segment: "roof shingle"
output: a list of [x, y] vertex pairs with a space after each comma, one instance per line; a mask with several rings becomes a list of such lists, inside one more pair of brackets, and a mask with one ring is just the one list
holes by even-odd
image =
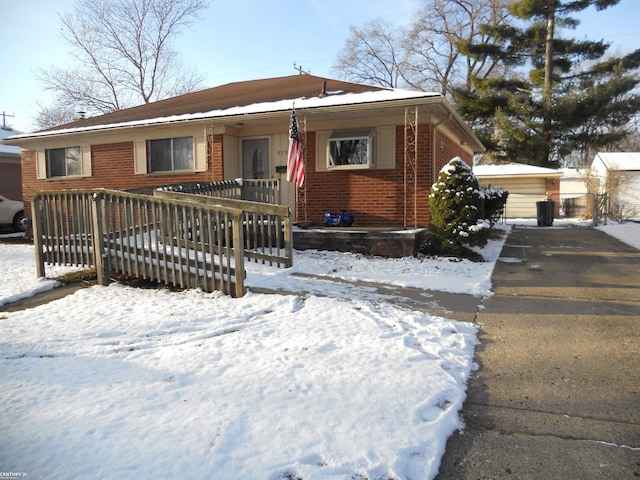
[[56, 130], [135, 121], [167, 116], [207, 112], [263, 102], [270, 102], [294, 98], [305, 98], [317, 97], [322, 94], [343, 93], [357, 93], [386, 90], [382, 88], [304, 74], [232, 83], [187, 94], [102, 115], [78, 120], [52, 129]]

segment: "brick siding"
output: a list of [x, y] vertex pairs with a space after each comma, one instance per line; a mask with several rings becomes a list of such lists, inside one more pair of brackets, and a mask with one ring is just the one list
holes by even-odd
[[2, 173], [0, 176], [0, 194], [10, 199], [19, 201], [22, 200], [21, 169], [21, 164], [17, 161], [12, 160], [7, 162], [0, 160], [0, 172]]
[[[338, 212], [344, 209], [355, 215], [357, 224], [363, 226], [385, 226], [402, 227], [405, 218], [404, 183], [404, 126], [396, 126], [396, 169], [385, 169], [326, 171], [317, 172], [315, 168], [316, 134], [312, 132], [307, 133], [306, 160], [307, 217], [312, 224], [321, 224], [324, 211]], [[134, 146], [132, 142], [91, 145], [92, 173], [90, 177], [74, 178], [36, 179], [36, 156], [34, 151], [22, 151], [23, 190], [26, 217], [31, 217], [31, 201], [39, 190], [106, 188], [121, 190], [178, 183], [200, 181], [204, 182], [224, 180], [223, 135], [208, 135], [207, 140], [207, 171], [188, 174], [134, 174]], [[431, 125], [419, 125], [417, 142], [418, 154], [417, 185], [417, 226], [428, 226], [429, 220], [428, 197], [433, 178], [431, 156]], [[437, 171], [452, 158], [458, 155], [471, 164], [471, 157], [454, 142], [441, 132], [436, 133], [436, 167]], [[410, 184], [408, 193], [407, 210], [408, 225], [413, 226], [414, 213], [413, 188]]]
[[25, 204], [25, 215], [31, 219], [31, 201], [39, 191], [103, 188], [121, 190], [178, 183], [200, 181], [213, 181], [211, 174], [213, 159], [209, 158], [208, 172], [200, 172], [188, 174], [134, 174], [134, 146], [132, 142], [91, 145], [91, 176], [82, 178], [72, 177], [44, 179], [36, 179], [36, 156], [35, 151], [22, 151], [22, 177], [23, 197]]
[[[390, 226], [403, 227], [405, 215], [404, 166], [404, 126], [396, 126], [396, 166], [395, 170], [381, 169], [326, 171], [315, 171], [316, 136], [314, 131], [307, 134], [306, 157], [306, 201], [307, 219], [310, 224], [320, 225], [325, 211], [338, 212], [345, 210], [354, 215], [356, 224], [362, 226]], [[427, 226], [430, 220], [428, 201], [432, 180], [431, 125], [419, 125], [417, 142], [418, 156], [417, 181], [418, 185], [417, 198], [417, 223], [419, 227]], [[472, 157], [444, 134], [437, 132], [436, 166], [437, 172], [453, 157], [459, 156], [471, 165]], [[414, 226], [414, 191], [411, 185], [408, 192], [407, 211], [408, 226]], [[442, 139], [443, 148], [438, 148]]]

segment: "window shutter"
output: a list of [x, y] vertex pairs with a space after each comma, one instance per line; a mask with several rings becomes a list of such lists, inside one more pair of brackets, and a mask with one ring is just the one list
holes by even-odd
[[197, 172], [203, 172], [207, 171], [207, 161], [206, 142], [204, 137], [195, 137], [194, 140], [194, 170]]
[[377, 128], [376, 137], [376, 158], [375, 160], [376, 168], [381, 169], [394, 169], [396, 165], [395, 150], [395, 126], [385, 126]]
[[147, 168], [146, 145], [146, 141], [140, 142], [135, 142], [134, 149], [134, 174], [144, 174], [148, 173]]
[[81, 173], [83, 177], [88, 177], [92, 176], [91, 146], [82, 146], [81, 149], [81, 163], [82, 161]]
[[327, 157], [328, 141], [332, 131], [320, 131], [316, 133], [316, 171], [328, 171], [328, 155]]
[[44, 150], [37, 150], [36, 153], [36, 179], [47, 179], [46, 160], [46, 154]]

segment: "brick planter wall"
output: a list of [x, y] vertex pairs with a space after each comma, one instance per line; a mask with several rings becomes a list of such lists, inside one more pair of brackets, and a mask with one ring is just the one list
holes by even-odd
[[410, 256], [414, 256], [417, 252], [419, 247], [425, 240], [427, 236], [427, 229], [403, 230], [377, 230], [332, 229], [312, 229], [294, 230], [293, 235], [293, 248], [301, 250], [311, 249], [359, 253], [370, 256], [376, 256], [396, 258]]

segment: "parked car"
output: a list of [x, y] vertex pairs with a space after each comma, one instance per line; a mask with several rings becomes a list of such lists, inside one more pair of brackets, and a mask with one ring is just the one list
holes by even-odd
[[0, 227], [10, 227], [17, 232], [25, 231], [29, 226], [29, 222], [24, 215], [24, 205], [22, 201], [18, 201], [12, 200], [0, 195]]

